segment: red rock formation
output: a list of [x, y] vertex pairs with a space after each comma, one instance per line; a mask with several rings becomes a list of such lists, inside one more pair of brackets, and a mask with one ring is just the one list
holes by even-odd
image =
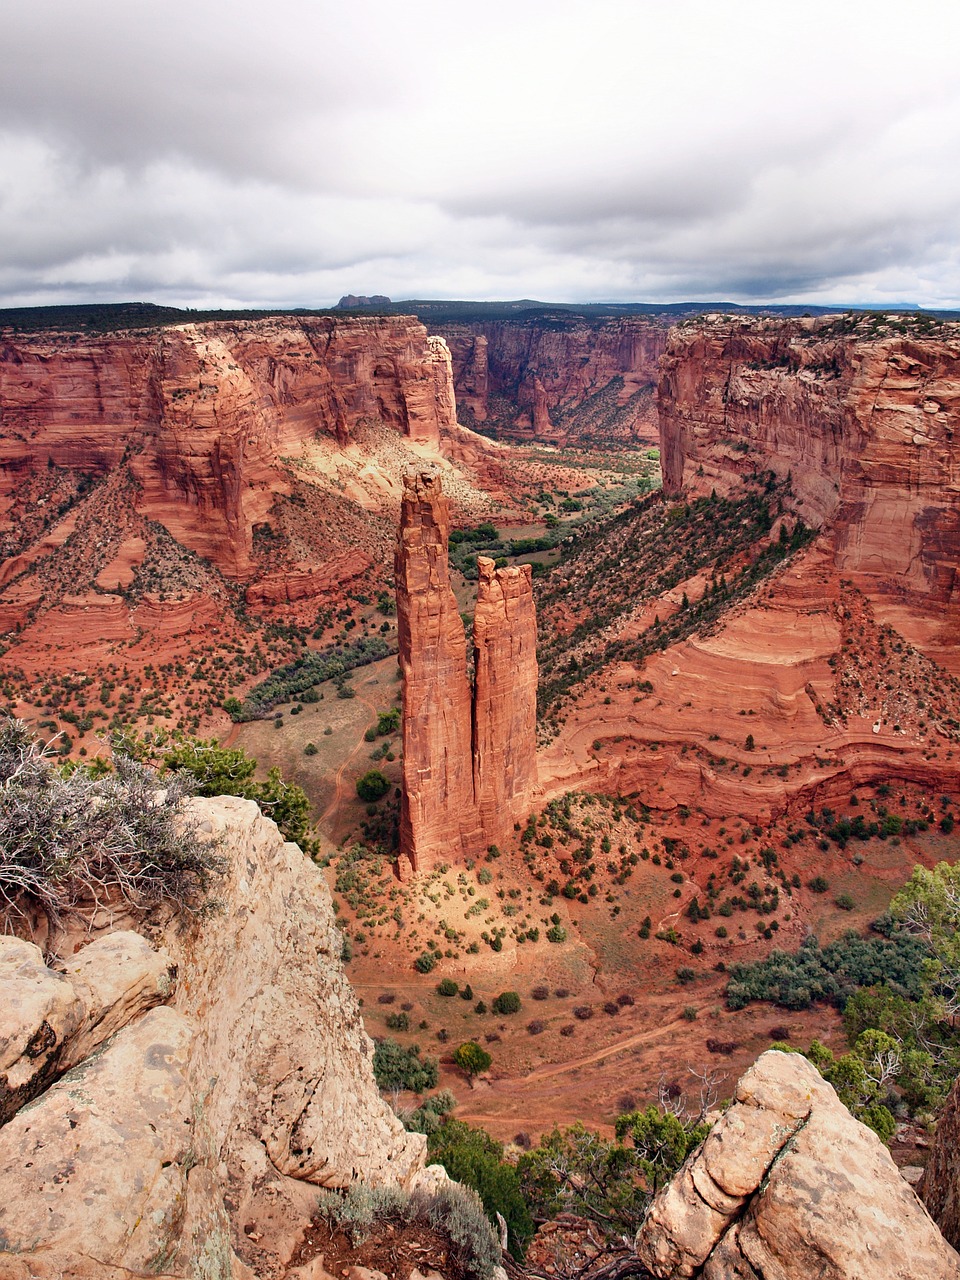
[[400, 666], [403, 673], [403, 781], [400, 823], [401, 872], [423, 872], [439, 861], [469, 857], [502, 840], [525, 807], [536, 779], [536, 624], [529, 565], [496, 570], [492, 560], [479, 557], [480, 580], [475, 621], [476, 683], [472, 701], [466, 667], [466, 639], [449, 575], [447, 549], [450, 527], [449, 506], [438, 475], [423, 472], [405, 478], [395, 565]]
[[496, 569], [492, 559], [478, 556], [479, 586], [474, 624], [475, 678], [473, 746], [476, 796], [485, 843], [502, 843], [524, 811], [537, 780], [536, 751], [536, 708], [538, 671], [536, 653], [536, 616], [532, 590], [532, 570], [529, 564]]
[[[766, 468], [791, 478], [801, 512], [808, 521], [824, 527], [838, 569], [886, 609], [885, 617], [940, 661], [956, 660], [955, 631], [960, 615], [960, 446], [956, 430], [960, 406], [960, 327], [943, 325], [937, 336], [868, 336], [833, 318], [794, 321], [718, 318], [673, 332], [662, 362], [658, 394], [665, 488], [670, 492], [723, 492], [742, 474]], [[924, 613], [933, 619], [932, 628], [920, 621]]]
[[405, 858], [416, 874], [465, 850], [476, 852], [480, 845], [479, 824], [475, 802], [471, 741], [471, 702], [466, 670], [466, 645], [464, 628], [450, 582], [447, 548], [450, 529], [449, 503], [443, 494], [439, 476], [424, 472], [405, 477], [395, 566], [399, 654], [402, 673], [403, 777], [400, 823], [401, 863]]
[[102, 336], [47, 334], [6, 339], [0, 345], [0, 524], [6, 517], [8, 534], [17, 521], [16, 499], [26, 477], [50, 466], [100, 476], [125, 466], [138, 485], [136, 508], [144, 518], [162, 523], [183, 545], [212, 561], [226, 576], [244, 581], [253, 575], [252, 540], [254, 525], [266, 519], [276, 495], [290, 490], [279, 460], [319, 434], [345, 444], [366, 419], [378, 419], [412, 440], [438, 445], [441, 430], [456, 423], [449, 355], [442, 339], [429, 339], [421, 323], [408, 317], [279, 317], [241, 322], [216, 322]]
[[465, 420], [491, 424], [504, 438], [574, 444], [577, 440], [657, 441], [657, 424], [653, 397], [658, 362], [667, 340], [667, 329], [655, 320], [627, 318], [593, 323], [578, 318], [548, 324], [535, 321], [437, 325], [450, 345], [457, 398]]

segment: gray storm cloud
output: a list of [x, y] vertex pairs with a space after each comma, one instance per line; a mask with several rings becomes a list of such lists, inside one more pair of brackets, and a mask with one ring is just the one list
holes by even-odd
[[960, 222], [960, 86], [954, 68], [960, 9], [931, 0], [906, 11], [887, 3], [805, 4], [801, 13], [747, 0], [729, 5], [680, 0], [669, 7], [640, 0], [490, 2], [482, 8], [375, 0], [349, 7], [326, 0], [282, 0], [269, 8], [233, 0], [169, 0], [164, 6], [36, 0], [6, 16], [0, 98], [0, 296], [7, 305], [132, 297], [191, 305], [326, 305], [344, 292], [383, 292], [395, 297], [537, 297], [569, 300], [710, 298], [885, 302], [960, 303], [956, 229]]

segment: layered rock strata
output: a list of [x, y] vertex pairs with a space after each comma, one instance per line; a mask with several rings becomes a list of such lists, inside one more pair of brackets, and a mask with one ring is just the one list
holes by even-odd
[[0, 1276], [26, 1279], [124, 1280], [132, 1274], [261, 1278], [280, 1275], [315, 1206], [317, 1186], [341, 1187], [353, 1182], [415, 1184], [423, 1168], [424, 1139], [406, 1132], [377, 1092], [371, 1068], [372, 1047], [339, 960], [342, 942], [320, 872], [247, 800], [225, 798], [193, 802], [193, 816], [219, 845], [228, 862], [218, 914], [184, 929], [182, 921], [153, 922], [159, 950], [131, 932], [100, 937], [54, 968], [45, 966], [35, 946], [0, 939], [0, 1072], [15, 1113], [0, 1130]]
[[467, 677], [465, 631], [450, 580], [448, 549], [450, 510], [439, 475], [422, 472], [405, 476], [395, 566], [399, 659], [402, 675], [403, 772], [400, 823], [400, 852], [416, 873], [463, 850], [476, 852], [482, 843], [474, 792], [471, 695]]
[[403, 769], [400, 826], [400, 872], [421, 873], [439, 861], [472, 856], [501, 841], [523, 808], [536, 781], [536, 625], [530, 566], [496, 569], [493, 560], [479, 556], [479, 584], [474, 629], [476, 679], [472, 693], [467, 672], [465, 632], [450, 580], [448, 553], [450, 511], [438, 475], [422, 472], [405, 477], [395, 568], [400, 666], [403, 674]]
[[637, 1235], [636, 1248], [641, 1262], [660, 1280], [700, 1277], [704, 1280], [760, 1280], [776, 1276], [781, 1280], [949, 1280], [960, 1274], [960, 1255], [947, 1243], [875, 1134], [852, 1117], [814, 1067], [799, 1055], [769, 1051], [739, 1080], [733, 1103], [675, 1177], [655, 1198]]
[[960, 1249], [960, 1078], [954, 1083], [938, 1120], [934, 1142], [918, 1190], [933, 1218], [948, 1241], [956, 1248]]
[[659, 359], [666, 345], [667, 326], [649, 319], [625, 318], [594, 323], [557, 317], [548, 323], [503, 321], [436, 325], [450, 346], [457, 399], [466, 421], [492, 427], [505, 438], [563, 444], [585, 441], [632, 443], [656, 440], [656, 414], [653, 397]]
[[742, 474], [768, 469], [791, 479], [799, 509], [810, 524], [826, 525], [838, 568], [871, 593], [892, 595], [937, 608], [960, 608], [960, 329], [945, 325], [937, 336], [868, 336], [849, 332], [844, 320], [736, 320], [725, 316], [673, 331], [660, 365], [658, 397], [664, 484], [668, 492], [709, 493], [713, 487], [722, 492]]
[[279, 317], [236, 322], [222, 321], [105, 335], [49, 334], [0, 338], [0, 531], [20, 559], [6, 579], [21, 573], [45, 551], [36, 539], [14, 547], [18, 500], [31, 476], [61, 469], [98, 480], [119, 468], [132, 479], [134, 508], [144, 520], [162, 524], [186, 547], [213, 562], [226, 576], [243, 581], [252, 576], [253, 528], [267, 518], [276, 494], [290, 490], [280, 460], [319, 436], [347, 445], [363, 422], [378, 420], [413, 442], [438, 446], [441, 432], [457, 423], [449, 353], [442, 338], [431, 338], [413, 317]]

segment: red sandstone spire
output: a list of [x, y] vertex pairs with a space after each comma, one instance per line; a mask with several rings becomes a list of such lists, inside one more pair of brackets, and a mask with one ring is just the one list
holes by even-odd
[[459, 857], [465, 841], [480, 848], [473, 785], [470, 693], [466, 672], [466, 645], [463, 625], [450, 583], [447, 548], [450, 526], [449, 506], [438, 475], [425, 472], [405, 477], [395, 567], [400, 665], [403, 675], [403, 781], [400, 824], [401, 859], [407, 858], [414, 873], [427, 870], [438, 861]]
[[532, 570], [529, 564], [496, 569], [493, 559], [478, 557], [479, 585], [474, 625], [475, 657], [474, 727], [473, 740], [475, 789], [485, 843], [498, 843], [507, 837], [515, 821], [524, 815], [530, 794], [537, 781], [536, 756], [536, 706], [538, 671], [536, 655], [536, 617], [532, 591]]
[[450, 583], [447, 550], [450, 525], [449, 507], [437, 475], [425, 472], [405, 477], [395, 568], [398, 614], [399, 657], [403, 678], [403, 784], [400, 825], [400, 871], [423, 872], [440, 860], [462, 860], [505, 838], [525, 807], [536, 778], [536, 625], [529, 565], [496, 570], [492, 561], [482, 556], [475, 626], [476, 686], [472, 701], [466, 669], [466, 643], [462, 622]]

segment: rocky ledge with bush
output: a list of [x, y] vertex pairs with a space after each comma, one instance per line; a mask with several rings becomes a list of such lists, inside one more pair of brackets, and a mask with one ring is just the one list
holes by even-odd
[[[317, 1206], [318, 1188], [345, 1188], [359, 1178], [369, 1186], [414, 1187], [423, 1176], [425, 1140], [407, 1132], [378, 1094], [370, 1065], [373, 1049], [340, 962], [342, 941], [321, 874], [250, 799], [185, 799], [130, 764], [99, 784], [79, 774], [71, 787], [15, 730], [0, 741], [0, 840], [6, 850], [0, 877], [8, 924], [37, 937], [45, 949], [15, 935], [0, 938], [0, 1239], [0, 1275], [25, 1279], [146, 1275], [250, 1278], [280, 1276]], [[24, 870], [46, 878], [50, 893], [16, 893], [13, 879]], [[90, 819], [89, 837], [71, 845], [63, 820], [83, 813]], [[60, 866], [44, 841], [59, 834]], [[33, 834], [22, 820], [33, 805]]]

